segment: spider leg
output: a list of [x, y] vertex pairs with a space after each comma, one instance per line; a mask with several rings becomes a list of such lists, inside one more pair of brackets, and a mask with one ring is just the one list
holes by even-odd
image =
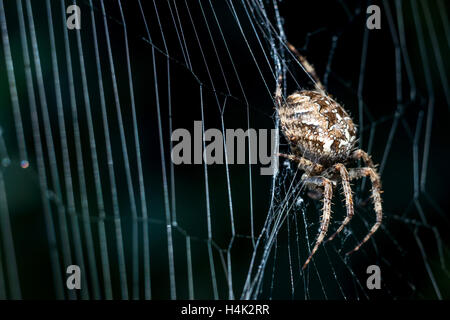
[[372, 227], [368, 234], [365, 237], [354, 249], [346, 254], [348, 255], [358, 250], [363, 244], [369, 240], [371, 236], [375, 233], [381, 224], [383, 215], [382, 211], [382, 207], [381, 192], [382, 194], [380, 177], [374, 168], [368, 167], [353, 169], [349, 172], [350, 180], [356, 179], [364, 177], [369, 176], [372, 184], [372, 198], [374, 203], [374, 207], [376, 214], [376, 223]]
[[337, 230], [327, 241], [330, 241], [334, 239], [336, 235], [338, 235], [350, 221], [354, 214], [353, 200], [352, 193], [349, 176], [346, 168], [343, 164], [339, 163], [334, 166], [336, 170], [340, 173], [342, 185], [345, 197], [346, 205], [347, 215], [343, 222]]
[[305, 57], [299, 53], [297, 49], [291, 44], [287, 41], [287, 46], [291, 52], [295, 54], [297, 58], [300, 63], [304, 68], [311, 76], [314, 79], [316, 88], [324, 93], [325, 91], [324, 87], [319, 78], [313, 66], [307, 61], [306, 57]]
[[305, 183], [311, 185], [315, 185], [324, 187], [324, 200], [323, 211], [319, 233], [315, 244], [308, 258], [301, 269], [305, 269], [311, 260], [313, 256], [324, 239], [326, 235], [328, 228], [331, 216], [331, 203], [333, 191], [332, 188], [332, 184], [330, 180], [323, 177], [319, 177], [310, 177], [305, 180]]
[[318, 174], [323, 171], [323, 166], [317, 163], [315, 163], [303, 157], [299, 157], [293, 154], [288, 154], [278, 153], [278, 156], [283, 157], [292, 161], [297, 162], [300, 169], [306, 172], [313, 174]]
[[361, 149], [358, 149], [353, 152], [352, 157], [353, 158], [356, 160], [358, 160], [362, 159], [366, 166], [370, 168], [375, 169], [376, 167], [373, 163], [373, 162], [371, 158], [365, 151]]

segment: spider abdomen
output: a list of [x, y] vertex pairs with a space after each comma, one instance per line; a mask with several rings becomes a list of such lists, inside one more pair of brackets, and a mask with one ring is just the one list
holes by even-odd
[[356, 127], [351, 118], [341, 105], [329, 97], [318, 91], [309, 91], [305, 90], [303, 91], [294, 93], [288, 97], [279, 111], [280, 120], [282, 129], [294, 152], [315, 162], [323, 164], [328, 164], [346, 160], [354, 147], [356, 140]]

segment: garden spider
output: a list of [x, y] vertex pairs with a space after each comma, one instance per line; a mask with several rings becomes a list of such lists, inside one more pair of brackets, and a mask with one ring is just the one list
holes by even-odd
[[[372, 184], [372, 197], [376, 214], [376, 222], [362, 241], [352, 250], [347, 255], [356, 251], [374, 234], [381, 224], [382, 218], [381, 182], [375, 166], [367, 153], [361, 149], [356, 149], [356, 127], [351, 118], [341, 105], [335, 101], [327, 94], [314, 69], [307, 61], [291, 44], [287, 43], [288, 47], [297, 57], [299, 61], [316, 82], [316, 90], [304, 90], [295, 92], [284, 99], [281, 92], [281, 75], [278, 81], [275, 97], [282, 131], [291, 146], [291, 154], [280, 154], [278, 155], [298, 163], [298, 168], [305, 172], [302, 176], [301, 180], [308, 189], [323, 195], [323, 210], [318, 237], [310, 254], [303, 266], [304, 270], [325, 238], [329, 226], [331, 215], [331, 204], [334, 188], [340, 179], [345, 197], [346, 217], [338, 229], [328, 240], [331, 240], [342, 231], [352, 218], [354, 214], [352, 191], [350, 181], [368, 176]], [[361, 159], [366, 167], [347, 169], [346, 165]]]

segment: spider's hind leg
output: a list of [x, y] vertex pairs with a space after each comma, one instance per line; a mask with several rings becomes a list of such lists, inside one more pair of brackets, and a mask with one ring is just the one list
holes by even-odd
[[313, 256], [323, 241], [326, 235], [330, 221], [331, 217], [331, 203], [333, 191], [332, 188], [332, 183], [329, 179], [318, 176], [310, 177], [305, 180], [305, 184], [308, 185], [319, 186], [324, 188], [323, 208], [323, 212], [318, 236], [315, 244], [308, 258], [301, 269], [305, 269], [311, 260]]
[[324, 92], [326, 91], [317, 74], [313, 66], [307, 61], [306, 57], [305, 57], [299, 53], [299, 52], [291, 43], [287, 42], [287, 46], [291, 52], [295, 55], [300, 63], [304, 68], [308, 74], [310, 74], [313, 79], [314, 79], [316, 88], [320, 91]]

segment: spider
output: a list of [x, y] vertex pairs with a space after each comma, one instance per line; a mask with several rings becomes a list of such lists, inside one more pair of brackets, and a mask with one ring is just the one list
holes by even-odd
[[[352, 191], [350, 181], [368, 176], [372, 185], [372, 198], [376, 215], [376, 222], [365, 237], [353, 250], [349, 251], [347, 255], [359, 250], [362, 245], [369, 240], [379, 227], [382, 221], [381, 181], [371, 157], [364, 151], [356, 148], [356, 126], [351, 118], [344, 108], [327, 94], [314, 69], [302, 55], [288, 42], [287, 47], [296, 55], [300, 63], [316, 82], [316, 90], [303, 90], [295, 92], [284, 99], [281, 92], [281, 75], [278, 80], [275, 97], [282, 131], [290, 146], [291, 154], [278, 154], [281, 156], [297, 163], [300, 170], [305, 171], [300, 180], [306, 188], [323, 199], [322, 215], [317, 238], [314, 246], [302, 269], [306, 268], [309, 263], [326, 236], [331, 218], [331, 205], [334, 189], [340, 180], [345, 197], [346, 217], [337, 230], [328, 240], [334, 239], [350, 221], [354, 214]], [[347, 168], [347, 165], [361, 159], [366, 167], [358, 168]]]

